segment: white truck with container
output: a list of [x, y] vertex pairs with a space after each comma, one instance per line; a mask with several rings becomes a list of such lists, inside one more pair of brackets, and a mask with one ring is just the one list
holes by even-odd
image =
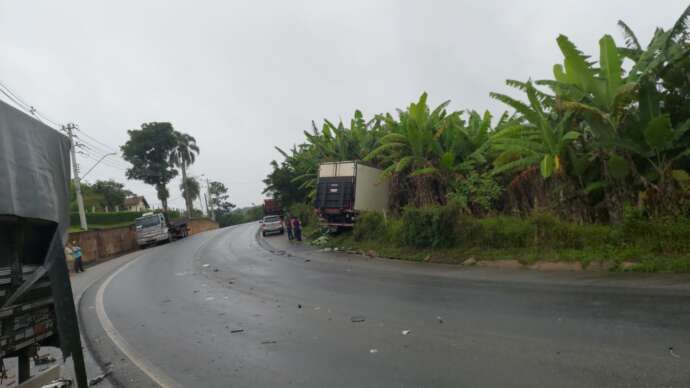
[[334, 230], [353, 226], [359, 212], [365, 211], [386, 212], [389, 206], [390, 180], [382, 175], [383, 171], [366, 165], [358, 161], [342, 161], [338, 162], [321, 163], [319, 167], [316, 192], [315, 207], [322, 225]]

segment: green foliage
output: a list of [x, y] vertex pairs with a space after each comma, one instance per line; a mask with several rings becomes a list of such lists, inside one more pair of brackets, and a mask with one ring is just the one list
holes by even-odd
[[216, 213], [217, 214], [221, 214], [228, 213], [237, 206], [229, 201], [229, 196], [228, 192], [229, 190], [222, 182], [214, 181], [210, 181], [208, 190], [210, 197], [208, 200]]
[[353, 235], [356, 241], [360, 241], [370, 239], [380, 238], [381, 236], [385, 236], [385, 220], [383, 214], [376, 212], [362, 212], [358, 217], [353, 230]]
[[174, 146], [170, 152], [169, 157], [169, 164], [180, 168], [182, 172], [182, 183], [180, 187], [185, 203], [187, 210], [187, 214], [191, 217], [193, 208], [193, 201], [199, 194], [199, 183], [193, 178], [187, 177], [186, 171], [189, 166], [195, 162], [196, 156], [199, 152], [199, 147], [197, 146], [195, 138], [187, 134], [174, 131], [173, 136], [175, 140]]
[[224, 227], [234, 225], [250, 222], [254, 222], [262, 218], [263, 214], [263, 210], [262, 206], [255, 206], [233, 210], [229, 212], [223, 212], [216, 215], [216, 220], [219, 224], [220, 227]]
[[[649, 217], [656, 219], [684, 214], [690, 200], [690, 71], [690, 6], [669, 30], [657, 29], [645, 47], [630, 27], [621, 21], [625, 46], [619, 48], [612, 36], [604, 35], [599, 39], [596, 56], [588, 55], [564, 34], [555, 41], [562, 55], [562, 62], [553, 66], [553, 77], [541, 80], [507, 80], [506, 84], [523, 93], [522, 99], [494, 92], [491, 96], [511, 109], [492, 124], [491, 114], [449, 109], [448, 101], [432, 107], [425, 92], [405, 108], [392, 113], [377, 114], [368, 120], [357, 110], [349, 123], [324, 120], [321, 127], [312, 122], [312, 130], [304, 133], [305, 141], [286, 152], [278, 149], [285, 160], [271, 163], [272, 170], [265, 180], [265, 191], [288, 206], [298, 203], [310, 203], [314, 198], [318, 164], [327, 161], [362, 160], [384, 171], [392, 183], [390, 201], [392, 215], [411, 207], [441, 206], [451, 203], [471, 215], [519, 215], [528, 220], [536, 212], [546, 210], [576, 223], [623, 223], [624, 203], [635, 203]], [[529, 229], [539, 227], [532, 223], [521, 226], [512, 222], [505, 231], [495, 231], [520, 244]], [[412, 245], [441, 245], [446, 242], [433, 241], [419, 229], [420, 242]], [[399, 237], [411, 244], [411, 236], [401, 232], [390, 241]], [[550, 235], [536, 232], [539, 242]], [[623, 66], [624, 59], [632, 60], [632, 66]], [[562, 233], [582, 233], [563, 228]]]
[[155, 187], [164, 209], [167, 209], [167, 201], [169, 194], [166, 185], [178, 174], [169, 160], [171, 154], [177, 143], [174, 130], [171, 124], [166, 122], [143, 123], [140, 129], [128, 130], [129, 140], [121, 147], [123, 158], [133, 166], [125, 172], [128, 179], [140, 180]]
[[[120, 212], [104, 212], [86, 213], [87, 224], [100, 225], [98, 226], [116, 225], [128, 223], [133, 223], [135, 219], [140, 217], [146, 212], [136, 212], [122, 211]], [[78, 225], [80, 224], [78, 212], [72, 212], [70, 215], [70, 225]], [[179, 211], [170, 210], [165, 213], [169, 220], [179, 219], [180, 215]]]
[[299, 219], [303, 227], [309, 227], [318, 225], [318, 219], [312, 206], [301, 203], [292, 205], [289, 209], [288, 217], [295, 217]]
[[188, 209], [188, 211], [194, 208], [193, 207], [193, 200], [200, 196], [200, 185], [197, 179], [193, 177], [186, 177], [180, 184], [179, 188], [184, 198], [187, 199], [187, 198], [191, 200], [190, 202], [192, 205]]
[[458, 211], [454, 207], [433, 206], [418, 208], [408, 206], [404, 210], [402, 216], [402, 227], [400, 230], [401, 236], [395, 239], [401, 240], [408, 245], [420, 248], [425, 247], [439, 248], [453, 245], [456, 239], [455, 228]]

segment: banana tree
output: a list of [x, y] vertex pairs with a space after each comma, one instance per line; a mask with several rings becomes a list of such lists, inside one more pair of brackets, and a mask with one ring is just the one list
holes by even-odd
[[500, 153], [494, 162], [495, 166], [493, 173], [498, 174], [508, 171], [514, 171], [538, 165], [543, 178], [548, 178], [555, 174], [560, 174], [563, 168], [562, 155], [569, 143], [580, 137], [580, 133], [570, 129], [572, 125], [572, 114], [566, 114], [560, 117], [554, 113], [545, 111], [543, 104], [540, 100], [538, 91], [530, 81], [524, 84], [524, 89], [527, 95], [529, 103], [527, 104], [503, 94], [491, 93], [491, 97], [504, 103], [515, 109], [522, 117], [521, 122], [506, 127], [494, 134], [491, 139], [493, 148]]

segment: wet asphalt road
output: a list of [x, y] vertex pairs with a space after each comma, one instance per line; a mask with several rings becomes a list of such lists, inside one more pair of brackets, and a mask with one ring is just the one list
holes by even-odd
[[[306, 247], [289, 246], [281, 235], [257, 241], [255, 224], [212, 231], [143, 252], [138, 260], [118, 274], [104, 291], [104, 306], [115, 328], [139, 354], [183, 387], [257, 387], [280, 386], [319, 387], [539, 387], [690, 387], [690, 280], [686, 277], [615, 277], [586, 274], [545, 274], [532, 271], [508, 271], [442, 266], [369, 259], [351, 255], [322, 253]], [[152, 386], [141, 376], [120, 382], [128, 386]], [[106, 340], [101, 335], [98, 340], [101, 354]], [[352, 317], [363, 318], [364, 322], [352, 322]]]

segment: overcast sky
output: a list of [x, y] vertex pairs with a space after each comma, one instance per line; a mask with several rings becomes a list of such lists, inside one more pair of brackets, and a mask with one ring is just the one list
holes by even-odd
[[[598, 57], [597, 39], [608, 32], [622, 45], [623, 39], [616, 23], [619, 18], [627, 22], [646, 46], [656, 25], [668, 29], [688, 4], [687, 0], [639, 1], [584, 0], [570, 1], [371, 1], [124, 1], [60, 1], [0, 0], [0, 81], [55, 122], [77, 122], [91, 146], [88, 157], [95, 158], [127, 141], [126, 129], [138, 128], [142, 122], [167, 121], [195, 137], [202, 151], [190, 174], [207, 176], [230, 186], [232, 202], [243, 206], [261, 202], [262, 180], [269, 171], [269, 162], [279, 157], [273, 146], [288, 147], [303, 140], [302, 131], [309, 128], [311, 120], [349, 118], [355, 109], [361, 109], [367, 116], [405, 106], [426, 90], [433, 105], [450, 98], [452, 109], [488, 109], [498, 114], [505, 108], [488, 97], [490, 91], [506, 92], [505, 79], [550, 78], [552, 65], [562, 60], [554, 39], [561, 33], [569, 36], [581, 50]], [[158, 204], [153, 188], [140, 182], [125, 180], [122, 159], [110, 158], [88, 175], [87, 181], [113, 178]], [[178, 179], [170, 184], [171, 207], [183, 207]], [[79, 156], [83, 172], [95, 162]]]

